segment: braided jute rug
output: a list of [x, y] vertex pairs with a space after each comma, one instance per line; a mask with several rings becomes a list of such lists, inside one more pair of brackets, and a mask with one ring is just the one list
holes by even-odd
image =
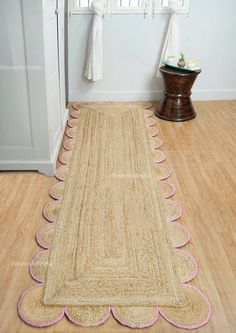
[[58, 159], [62, 165], [56, 171], [56, 177], [59, 181], [50, 192], [51, 199], [44, 209], [43, 214], [48, 223], [39, 230], [36, 236], [37, 243], [44, 249], [33, 260], [30, 266], [30, 275], [39, 283], [24, 292], [18, 304], [18, 312], [22, 320], [28, 324], [37, 327], [49, 326], [61, 320], [64, 315], [74, 324], [84, 326], [94, 326], [104, 323], [111, 314], [120, 323], [131, 328], [143, 328], [154, 324], [160, 315], [170, 323], [178, 327], [187, 329], [196, 328], [206, 324], [210, 317], [210, 305], [205, 295], [196, 287], [189, 283], [197, 274], [197, 265], [192, 255], [181, 248], [191, 240], [188, 230], [177, 221], [181, 214], [181, 206], [171, 199], [175, 191], [174, 187], [168, 179], [171, 173], [165, 164], [165, 155], [160, 148], [162, 143], [158, 136], [155, 119], [148, 103], [111, 103], [103, 103], [74, 104], [63, 144], [65, 150]]

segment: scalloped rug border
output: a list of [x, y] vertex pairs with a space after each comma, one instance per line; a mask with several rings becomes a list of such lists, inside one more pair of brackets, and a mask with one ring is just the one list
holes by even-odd
[[[31, 276], [38, 284], [25, 290], [20, 299], [17, 307], [19, 317], [27, 324], [34, 327], [45, 327], [50, 326], [58, 322], [65, 316], [73, 323], [80, 326], [85, 327], [97, 326], [102, 324], [109, 318], [110, 314], [122, 325], [132, 328], [144, 328], [153, 325], [158, 319], [160, 315], [169, 323], [179, 328], [186, 329], [193, 329], [198, 328], [204, 325], [209, 321], [211, 314], [211, 306], [205, 294], [198, 288], [187, 283], [191, 281], [196, 275], [198, 270], [195, 260], [190, 253], [178, 249], [186, 245], [190, 240], [190, 233], [186, 227], [177, 222], [181, 215], [182, 209], [178, 203], [170, 199], [175, 194], [175, 186], [167, 180], [170, 176], [171, 172], [169, 168], [165, 166], [166, 160], [166, 156], [160, 149], [163, 143], [158, 136], [158, 131], [156, 127], [156, 121], [151, 110], [152, 104], [148, 102], [133, 103], [113, 102], [108, 103], [74, 103], [71, 110], [65, 137], [62, 144], [65, 150], [65, 152], [59, 156], [59, 161], [62, 165], [56, 171], [55, 176], [59, 182], [55, 184], [50, 192], [50, 196], [55, 202], [54, 206], [47, 205], [43, 211], [43, 215], [50, 224], [43, 225], [36, 234], [36, 240], [38, 244], [44, 251], [39, 252], [33, 259], [29, 267], [29, 272]], [[162, 194], [162, 199], [174, 209], [174, 213], [166, 218], [168, 225], [174, 226], [185, 235], [185, 239], [178, 241], [174, 239], [173, 246], [178, 253], [189, 259], [193, 266], [193, 270], [187, 278], [182, 278], [181, 283], [188, 297], [197, 297], [206, 308], [201, 320], [193, 320], [187, 324], [182, 322], [178, 318], [184, 318], [184, 315], [190, 312], [184, 308], [158, 307], [131, 307], [127, 308], [123, 307], [71, 307], [47, 306], [42, 304], [40, 297], [43, 291], [44, 283], [44, 276], [45, 272], [42, 263], [40, 258], [46, 255], [50, 246], [50, 234], [46, 231], [52, 227], [56, 221], [60, 203], [60, 198], [63, 194], [63, 183], [66, 179], [66, 175], [76, 133], [76, 128], [79, 123], [79, 112], [82, 107], [93, 106], [97, 105], [112, 106], [125, 106], [142, 107], [151, 145], [151, 151], [156, 154], [154, 163], [159, 171], [157, 175], [160, 184], [167, 188], [167, 192]], [[32, 313], [31, 304], [39, 312], [34, 315]], [[48, 239], [41, 239], [44, 232]], [[37, 314], [41, 316], [47, 320], [37, 318]], [[27, 307], [30, 308], [28, 315], [26, 315]], [[35, 271], [35, 267], [40, 269]]]

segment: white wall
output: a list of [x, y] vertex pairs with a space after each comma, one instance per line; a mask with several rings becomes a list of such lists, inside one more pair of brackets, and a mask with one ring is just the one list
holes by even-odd
[[[168, 21], [168, 15], [158, 15], [153, 21], [152, 17], [144, 19], [143, 15], [129, 15], [114, 15], [104, 20], [104, 79], [96, 83], [90, 83], [83, 76], [85, 65], [88, 35], [91, 25], [91, 16], [85, 15], [74, 15], [69, 18], [68, 39], [68, 65], [69, 97], [70, 101], [85, 100], [154, 100], [159, 98], [163, 87], [162, 81], [155, 76], [162, 44]], [[236, 46], [235, 40], [236, 30], [236, 0], [230, 0], [225, 1], [219, 0], [191, 0], [191, 8], [189, 16], [181, 15], [181, 29], [182, 49], [188, 58], [195, 58], [202, 67], [202, 72], [199, 76], [194, 86], [193, 99], [229, 99], [236, 98], [236, 77], [235, 72]]]

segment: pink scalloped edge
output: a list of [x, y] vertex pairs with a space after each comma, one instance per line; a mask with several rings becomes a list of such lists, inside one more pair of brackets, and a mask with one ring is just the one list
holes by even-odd
[[64, 306], [61, 308], [61, 312], [55, 319], [45, 322], [41, 323], [35, 322], [26, 318], [22, 312], [21, 309], [21, 305], [24, 299], [29, 292], [33, 289], [38, 288], [44, 285], [43, 281], [38, 283], [40, 284], [31, 287], [25, 290], [23, 294], [21, 296], [18, 303], [17, 308], [18, 314], [21, 319], [27, 324], [34, 327], [47, 327], [57, 323], [58, 322], [66, 315], [66, 316], [70, 322], [74, 323], [76, 325], [83, 327], [93, 327], [98, 326], [104, 323], [109, 317], [111, 312], [111, 308], [109, 306], [107, 312], [105, 316], [99, 321], [93, 324], [87, 325], [75, 320], [71, 317], [69, 313], [68, 306]]
[[152, 123], [147, 125], [148, 128], [153, 128], [157, 123], [154, 119]]
[[60, 181], [64, 181], [67, 179], [65, 178], [60, 178], [58, 174], [57, 173], [60, 168], [64, 168], [67, 166], [63, 165], [59, 167], [58, 167], [55, 172], [55, 178]]
[[67, 179], [65, 178], [61, 178], [57, 175], [55, 173], [55, 178], [59, 181], [63, 182]]
[[[183, 284], [189, 282], [196, 276], [198, 271], [198, 267], [196, 262], [194, 258], [189, 252], [178, 249], [175, 249], [176, 252], [181, 252], [191, 260], [195, 268], [191, 275], [185, 280], [180, 282]], [[67, 310], [67, 308], [65, 309], [65, 313], [70, 321], [77, 325], [79, 325], [85, 327], [97, 326], [103, 323], [108, 319], [110, 312], [110, 307], [109, 307], [107, 315], [100, 321], [92, 325], [84, 325], [78, 321], [75, 321], [70, 315]], [[44, 282], [43, 280], [39, 280], [34, 274], [32, 270], [32, 266], [34, 265], [35, 260], [39, 257], [45, 252], [50, 252], [47, 250], [43, 250], [38, 253], [33, 259], [29, 267], [29, 271], [31, 276], [35, 281], [40, 283], [43, 284]], [[121, 319], [118, 316], [115, 311], [115, 307], [111, 308], [113, 309], [114, 317], [120, 322], [126, 326], [127, 326], [135, 328], [142, 328], [151, 326], [157, 319], [154, 318], [152, 321], [144, 325], [140, 326], [140, 327], [135, 325], [133, 326], [126, 323]]]
[[192, 254], [188, 252], [181, 249], [174, 249], [174, 251], [179, 252], [183, 254], [187, 257], [188, 257], [190, 261], [191, 261], [194, 266], [194, 270], [192, 272], [189, 277], [182, 281], [180, 282], [183, 284], [185, 284], [189, 282], [194, 279], [195, 275], [196, 276], [198, 272], [198, 265], [195, 259]]
[[44, 281], [37, 278], [33, 272], [33, 268], [35, 260], [39, 257], [44, 253], [47, 252], [48, 254], [49, 250], [47, 248], [47, 250], [45, 249], [41, 251], [36, 254], [32, 260], [29, 266], [29, 273], [32, 278], [37, 282], [40, 283], [44, 283]]
[[144, 106], [143, 111], [144, 113], [149, 112], [151, 112], [153, 116], [154, 113], [151, 109], [150, 111], [151, 105], [150, 108], [145, 108]]
[[73, 108], [69, 109], [69, 116], [70, 114], [70, 113], [74, 111], [79, 112], [80, 112], [80, 109], [82, 108], [74, 108], [76, 107], [72, 105], [72, 107]]
[[74, 128], [76, 126], [71, 126], [70, 121], [71, 120], [70, 118], [67, 122], [67, 126], [70, 128]]
[[76, 107], [75, 108], [75, 103], [73, 103], [72, 106], [73, 110], [80, 111], [80, 108]]
[[75, 134], [74, 133], [72, 134], [70, 133], [72, 129], [73, 130], [75, 128], [68, 128], [66, 131], [66, 135], [68, 138], [75, 139]]
[[[180, 204], [173, 200], [171, 200], [173, 204], [174, 204], [178, 207], [179, 211], [178, 217], [173, 220], [173, 219], [168, 220], [167, 223], [171, 224], [173, 223], [177, 224], [182, 227], [189, 236], [187, 240], [177, 247], [176, 246], [174, 250], [181, 251], [186, 254], [193, 263], [194, 263], [195, 269], [192, 274], [189, 278], [188, 281], [182, 281], [182, 285], [183, 284], [188, 287], [192, 288], [199, 292], [205, 300], [208, 305], [209, 312], [207, 317], [206, 320], [198, 324], [190, 325], [180, 325], [171, 320], [163, 316], [159, 307], [159, 312], [165, 320], [166, 320], [170, 323], [179, 328], [192, 329], [194, 329], [202, 326], [206, 324], [209, 320], [211, 316], [211, 306], [205, 294], [198, 288], [197, 287], [186, 284], [186, 283], [190, 281], [197, 275], [198, 271], [198, 267], [197, 263], [195, 259], [189, 252], [181, 250], [179, 248], [185, 245], [190, 241], [191, 237], [191, 235], [188, 229], [184, 226], [178, 223], [176, 223], [176, 221], [182, 214], [182, 207]], [[154, 136], [153, 139], [158, 136]], [[171, 171], [170, 169], [170, 173], [171, 175]], [[170, 174], [169, 176], [166, 178], [169, 178]], [[160, 178], [159, 181], [161, 180]]]
[[156, 127], [157, 132], [158, 130], [158, 135], [152, 136], [150, 138], [150, 134], [149, 137], [154, 143], [155, 143], [157, 139], [161, 141], [162, 141], [159, 136], [159, 131]]
[[167, 184], [171, 186], [171, 191], [169, 193], [162, 196], [162, 199], [168, 199], [173, 196], [176, 192], [176, 188], [175, 185], [169, 182], [165, 181], [160, 181], [160, 183]]
[[[71, 151], [74, 149], [69, 149], [65, 146], [65, 142], [62, 143], [64, 149], [67, 151]], [[68, 138], [68, 136], [66, 141], [69, 140], [67, 141], [72, 140], [74, 140], [72, 138]]]
[[64, 307], [62, 307], [61, 312], [56, 318], [47, 322], [41, 323], [35, 322], [28, 319], [24, 316], [21, 310], [21, 305], [23, 301], [26, 296], [32, 289], [40, 287], [44, 284], [43, 283], [39, 283], [41, 284], [36, 285], [25, 290], [21, 297], [20, 298], [17, 307], [18, 314], [21, 319], [27, 324], [34, 327], [39, 327], [39, 328], [51, 326], [51, 325], [55, 324], [61, 320], [64, 316]]
[[197, 323], [190, 325], [184, 325], [180, 324], [169, 318], [162, 312], [161, 307], [158, 307], [159, 312], [162, 317], [169, 323], [178, 328], [187, 329], [196, 329], [206, 324], [207, 324], [210, 319], [212, 311], [211, 308], [211, 306], [207, 297], [200, 289], [192, 285], [185, 284], [184, 283], [185, 287], [191, 288], [198, 292], [202, 297], [204, 299], [208, 306], [208, 315], [206, 319], [199, 323]]
[[63, 144], [63, 148], [67, 151], [71, 151], [73, 150], [69, 149]]
[[173, 222], [177, 220], [181, 217], [183, 210], [181, 205], [175, 201], [171, 199], [164, 199], [163, 198], [164, 202], [168, 202], [172, 204], [173, 206], [177, 207], [178, 211], [178, 214], [175, 216], [167, 219], [167, 222]]
[[149, 127], [146, 125], [146, 128], [150, 129], [154, 129], [156, 130], [152, 132], [155, 132], [150, 134], [151, 138], [155, 138], [156, 137], [159, 135], [159, 132], [157, 128]]
[[156, 160], [155, 158], [154, 164], [159, 164], [165, 161], [166, 159], [166, 155], [163, 151], [159, 150], [159, 152], [161, 152], [163, 156], [159, 159]]
[[75, 119], [79, 119], [80, 118], [79, 114], [75, 114], [78, 112], [75, 110], [74, 111], [70, 113], [71, 118]]
[[159, 176], [159, 181], [162, 181], [168, 179], [171, 175], [171, 169], [166, 166], [162, 165], [163, 166], [158, 166], [158, 168], [162, 168], [163, 170], [163, 168], [167, 170], [165, 175], [163, 176]]
[[51, 188], [49, 192], [49, 194], [51, 198], [57, 201], [61, 199], [54, 196], [53, 195], [51, 192], [55, 185], [56, 186], [58, 184], [63, 183], [63, 181], [58, 181], [60, 182], [55, 183]]
[[63, 153], [58, 156], [58, 161], [63, 165], [68, 165], [68, 163], [65, 163], [62, 159], [63, 157], [61, 155], [65, 154]]
[[152, 111], [148, 109], [145, 109], [143, 110], [150, 113], [146, 114], [145, 113], [145, 118], [148, 119], [153, 118], [153, 114], [154, 115]]
[[47, 216], [45, 211], [47, 207], [49, 204], [49, 202], [44, 208], [42, 212], [43, 217], [50, 223], [55, 223], [58, 221], [53, 220], [48, 217]]
[[78, 115], [76, 115], [76, 111], [73, 112], [75, 113], [70, 114], [71, 118], [75, 119], [79, 119], [80, 116]]
[[121, 324], [124, 326], [132, 328], [137, 328], [141, 329], [142, 328], [146, 328], [151, 326], [157, 321], [159, 316], [159, 311], [157, 306], [156, 311], [153, 318], [147, 323], [146, 324], [142, 324], [138, 325], [132, 324], [127, 323], [126, 321], [119, 317], [115, 309], [115, 307], [112, 307], [111, 310], [112, 313], [114, 318]]
[[69, 320], [70, 321], [76, 325], [83, 327], [95, 327], [101, 325], [107, 321], [110, 315], [111, 309], [110, 305], [108, 308], [108, 310], [105, 316], [100, 320], [93, 324], [84, 324], [79, 321], [75, 320], [70, 316], [68, 307], [65, 307], [65, 314], [66, 316]]
[[150, 101], [146, 102], [148, 105], [147, 106], [143, 106], [144, 111], [149, 109], [153, 106], [152, 102], [148, 102]]
[[[181, 205], [175, 201], [167, 198], [163, 198], [163, 200], [165, 200], [176, 206], [177, 206], [178, 210], [179, 210], [179, 214], [175, 217], [167, 220], [167, 222], [173, 222], [179, 219], [182, 214], [182, 212], [183, 210]], [[166, 154], [163, 152], [162, 152], [164, 156], [159, 160], [155, 160], [154, 164], [158, 164], [164, 162], [166, 159]], [[169, 171], [166, 176], [159, 177], [159, 181], [161, 181], [165, 180], [170, 177], [171, 174], [171, 170], [169, 169]], [[151, 136], [156, 138], [159, 132], [157, 128], [155, 128], [157, 135]], [[161, 166], [167, 169], [168, 171], [168, 168], [165, 166]], [[151, 126], [154, 127], [152, 126], [156, 125], [157, 122], [155, 122], [155, 124]], [[145, 119], [145, 116], [144, 117]]]
[[70, 153], [70, 151], [64, 151], [66, 152], [62, 152], [59, 156], [58, 159], [61, 164], [65, 165], [69, 165], [69, 163], [64, 161], [63, 160], [63, 155], [67, 153]]
[[183, 229], [184, 231], [188, 236], [188, 237], [184, 242], [179, 245], [174, 247], [176, 249], [178, 249], [184, 246], [188, 243], [189, 243], [191, 239], [191, 235], [187, 227], [177, 222], [167, 222], [167, 224], [169, 224], [174, 225], [172, 224], [178, 225], [178, 227]]
[[56, 223], [52, 223], [50, 224], [46, 224], [40, 227], [40, 228], [37, 232], [35, 236], [36, 241], [39, 246], [44, 249], [46, 250], [50, 249], [48, 248], [50, 247], [42, 242], [41, 241], [39, 236], [42, 231], [47, 228], [51, 225], [55, 224]]
[[[151, 149], [154, 151], [159, 150], [160, 146], [161, 148], [163, 144], [162, 140], [159, 139], [159, 145], [157, 145]], [[156, 141], [153, 142], [156, 144]]]
[[77, 121], [78, 120], [79, 122], [79, 118], [75, 118], [73, 119], [69, 119], [67, 123], [68, 127], [71, 128], [75, 128], [79, 125], [71, 125], [70, 121], [72, 120], [76, 120]]

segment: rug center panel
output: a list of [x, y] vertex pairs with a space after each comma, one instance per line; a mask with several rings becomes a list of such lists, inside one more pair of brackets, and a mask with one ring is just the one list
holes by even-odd
[[47, 277], [44, 300], [45, 304], [92, 305], [177, 305], [181, 300], [181, 295], [178, 278], [176, 274], [172, 251], [167, 239], [160, 206], [160, 200], [156, 191], [154, 174], [151, 162], [147, 135], [142, 110], [136, 108], [118, 111], [114, 109], [94, 110], [88, 109], [81, 112], [80, 123], [77, 135], [63, 200], [50, 257], [50, 262]]

